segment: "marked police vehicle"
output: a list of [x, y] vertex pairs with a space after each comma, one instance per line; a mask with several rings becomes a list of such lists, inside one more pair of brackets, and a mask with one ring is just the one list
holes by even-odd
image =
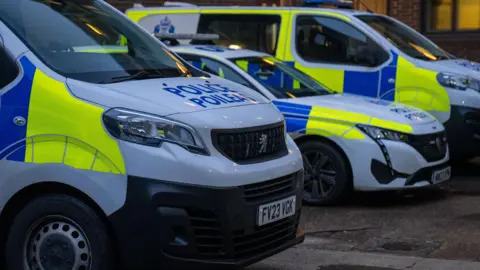
[[[272, 101], [285, 116], [289, 134], [295, 139], [303, 155], [305, 173], [304, 198], [307, 202], [318, 204], [334, 203], [340, 201], [352, 189], [362, 191], [401, 189], [423, 187], [442, 182], [450, 178], [449, 156], [444, 129], [441, 123], [428, 113], [413, 107], [389, 101], [379, 100], [351, 94], [336, 94], [298, 69], [267, 54], [249, 50], [207, 45], [183, 45], [171, 47], [173, 51], [199, 69], [230, 80], [255, 90]], [[175, 34], [160, 34], [159, 39], [171, 41]], [[207, 42], [208, 37], [197, 35], [193, 43]]]
[[303, 183], [302, 158], [297, 146], [285, 131], [284, 117], [269, 100], [242, 86], [198, 70], [179, 58], [160, 42], [117, 10], [100, 0], [1, 0], [0, 5], [0, 222], [2, 269], [73, 269], [78, 270], [155, 269], [165, 266], [183, 269], [209, 269], [241, 267], [255, 262], [301, 242], [304, 238], [298, 226], [302, 199]]
[[211, 33], [220, 35], [217, 45], [240, 47], [265, 52], [293, 65], [324, 84], [331, 89], [341, 92], [361, 95], [404, 103], [430, 112], [445, 125], [453, 160], [460, 161], [480, 155], [480, 64], [463, 59], [457, 59], [410, 27], [391, 17], [356, 10], [291, 7], [247, 7], [181, 6], [173, 2], [170, 6], [132, 8], [126, 11], [126, 15], [152, 33], [155, 26], [160, 25], [159, 32], [168, 27], [175, 27], [174, 33]]

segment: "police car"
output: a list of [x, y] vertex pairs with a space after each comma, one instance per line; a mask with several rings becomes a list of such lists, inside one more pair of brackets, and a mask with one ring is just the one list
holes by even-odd
[[350, 93], [404, 103], [430, 112], [445, 125], [453, 160], [458, 161], [466, 160], [480, 154], [480, 64], [457, 58], [444, 50], [413, 29], [392, 17], [355, 10], [290, 7], [251, 7], [247, 6], [229, 7], [199, 6], [181, 6], [177, 3], [172, 3], [168, 6], [132, 8], [126, 11], [127, 16], [144, 27], [147, 31], [152, 32], [156, 25], [173, 26], [176, 33], [212, 33], [221, 35], [216, 45], [240, 47], [265, 52], [291, 64], [338, 92]]
[[160, 42], [120, 12], [101, 0], [1, 0], [0, 6], [0, 222], [2, 269], [85, 269], [96, 270], [169, 268], [190, 269], [238, 268], [268, 257], [302, 241], [304, 235], [298, 230], [303, 188], [302, 156], [294, 142], [286, 133], [283, 116], [268, 99], [242, 86], [198, 70], [173, 54]]
[[[285, 116], [288, 132], [294, 138], [302, 152], [305, 171], [304, 198], [307, 202], [315, 204], [329, 204], [338, 202], [344, 198], [352, 188], [360, 191], [393, 190], [422, 187], [442, 182], [450, 178], [449, 155], [444, 128], [441, 123], [428, 113], [416, 108], [398, 103], [349, 94], [336, 94], [298, 69], [267, 54], [249, 50], [207, 45], [181, 45], [171, 47], [172, 51], [199, 69], [230, 80], [250, 88], [270, 99]], [[193, 43], [202, 43], [212, 36], [195, 35]], [[165, 41], [171, 41], [176, 34], [159, 34], [159, 38]], [[178, 37], [187, 38], [188, 36], [177, 34]]]

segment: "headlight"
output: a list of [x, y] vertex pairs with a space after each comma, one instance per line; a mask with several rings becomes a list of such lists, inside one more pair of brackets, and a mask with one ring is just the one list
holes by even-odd
[[155, 147], [160, 147], [163, 142], [170, 142], [178, 145], [193, 153], [208, 155], [208, 152], [195, 130], [187, 125], [164, 118], [152, 115], [121, 109], [111, 109], [104, 114], [103, 118], [104, 124], [107, 130], [113, 137], [130, 142]]
[[357, 125], [357, 127], [369, 136], [374, 139], [377, 140], [383, 139], [397, 141], [401, 141], [405, 142], [408, 141], [408, 135], [406, 134], [390, 130], [372, 126], [364, 125]]
[[476, 91], [480, 91], [480, 81], [464, 76], [454, 74], [446, 73], [439, 73], [437, 76], [437, 81], [443, 86], [456, 89], [459, 90], [465, 90], [468, 88], [472, 89]]

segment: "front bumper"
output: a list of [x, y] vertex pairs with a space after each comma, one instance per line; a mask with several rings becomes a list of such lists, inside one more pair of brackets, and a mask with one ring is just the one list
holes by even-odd
[[[225, 188], [214, 188], [180, 184], [135, 177], [129, 177], [126, 203], [123, 207], [109, 217], [114, 233], [118, 241], [122, 267], [126, 269], [156, 269], [160, 266], [168, 265], [170, 269], [231, 269], [242, 268], [302, 242], [304, 237], [298, 229], [302, 198], [302, 187], [297, 185], [298, 180], [303, 182], [303, 170], [290, 175], [272, 180], [239, 187]], [[285, 198], [296, 195], [295, 215], [260, 227], [256, 225], [259, 205]]]
[[444, 124], [447, 132], [449, 145], [450, 145], [452, 159], [469, 159], [480, 155], [480, 109], [461, 106], [451, 106], [451, 115], [449, 120]]
[[377, 160], [371, 160], [371, 171], [377, 180], [378, 179], [388, 180], [388, 185], [386, 185], [380, 190], [393, 190], [413, 188], [417, 188], [426, 186], [439, 184], [444, 182], [450, 179], [450, 173], [444, 181], [440, 182], [433, 182], [432, 177], [435, 172], [443, 170], [449, 168], [448, 160], [443, 163], [432, 166], [424, 167], [418, 170], [411, 174], [404, 173], [394, 170], [392, 175], [390, 168], [389, 170], [388, 165]]
[[[384, 151], [378, 143], [370, 138], [366, 138], [363, 140], [348, 140], [349, 146], [346, 153], [351, 164], [355, 191], [370, 191], [393, 190], [404, 189], [423, 186], [430, 184], [431, 175], [425, 176], [426, 171], [430, 168], [434, 169], [443, 166], [447, 167], [449, 159], [449, 148], [447, 147], [442, 158], [438, 158], [434, 161], [427, 161], [425, 156], [416, 149], [407, 143], [401, 142], [382, 140]], [[385, 150], [389, 155], [384, 154]], [[408, 180], [411, 178], [415, 180]]]

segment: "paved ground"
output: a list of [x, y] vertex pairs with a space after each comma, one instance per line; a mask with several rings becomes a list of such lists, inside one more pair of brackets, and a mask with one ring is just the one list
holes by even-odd
[[[270, 269], [365, 270], [411, 269], [480, 269], [480, 159], [467, 165], [454, 168], [454, 178], [448, 183], [438, 188], [406, 193], [376, 193], [358, 194], [346, 205], [335, 207], [304, 207], [302, 221], [307, 240], [301, 245], [269, 259], [251, 268], [258, 270]], [[379, 266], [376, 268], [363, 268], [359, 266]]]

